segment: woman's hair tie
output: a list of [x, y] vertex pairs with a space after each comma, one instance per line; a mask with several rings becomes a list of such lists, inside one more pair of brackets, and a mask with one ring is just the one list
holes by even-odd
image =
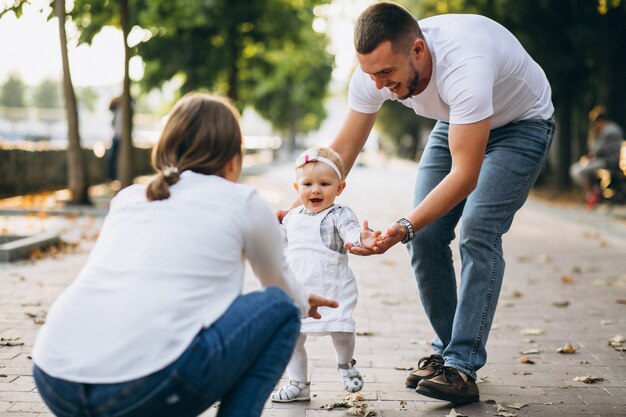
[[179, 172], [179, 169], [175, 166], [167, 166], [163, 168], [161, 172], [162, 172], [163, 176], [167, 178]]

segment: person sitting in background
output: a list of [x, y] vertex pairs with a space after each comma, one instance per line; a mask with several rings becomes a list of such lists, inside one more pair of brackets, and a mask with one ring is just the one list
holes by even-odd
[[573, 181], [582, 188], [585, 194], [585, 200], [586, 204], [589, 209], [593, 208], [599, 201], [601, 191], [597, 183], [598, 171], [603, 169], [610, 170], [617, 169], [619, 164], [620, 149], [624, 136], [622, 128], [607, 117], [606, 107], [601, 106], [596, 106], [589, 113], [589, 120], [591, 124], [591, 133], [592, 143], [590, 151], [576, 162], [570, 166], [570, 175]]

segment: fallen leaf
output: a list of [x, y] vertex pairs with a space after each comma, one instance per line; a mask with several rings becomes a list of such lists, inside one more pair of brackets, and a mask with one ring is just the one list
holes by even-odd
[[543, 263], [545, 263], [551, 261], [552, 258], [548, 255], [546, 254], [542, 254], [538, 256], [538, 260]]
[[526, 356], [524, 356], [524, 355], [520, 357], [519, 360], [520, 363], [531, 364], [535, 364], [535, 362]]
[[582, 268], [578, 266], [573, 266], [572, 269], [572, 273], [573, 273], [577, 274], [582, 273]]
[[558, 348], [557, 351], [558, 353], [567, 354], [571, 354], [576, 353], [576, 349], [577, 350], [574, 346], [573, 347], [569, 341], [567, 344], [562, 347]]
[[544, 405], [554, 405], [554, 402], [545, 402]]
[[574, 278], [568, 275], [565, 275], [561, 276], [561, 282], [565, 284], [570, 284], [574, 283]]
[[521, 255], [517, 257], [518, 262], [527, 262], [531, 260], [532, 258], [530, 256], [526, 255]]
[[362, 401], [365, 399], [362, 393], [352, 393], [347, 395], [346, 395], [345, 399], [349, 402]]
[[373, 336], [374, 334], [374, 332], [368, 331], [357, 331], [356, 334], [358, 336]]
[[626, 299], [617, 299], [615, 302], [618, 304], [626, 304]]
[[357, 405], [353, 406], [346, 411], [346, 415], [360, 416], [367, 417], [375, 416], [376, 415], [376, 411], [372, 408], [370, 409], [367, 404], [359, 404], [361, 405]]
[[0, 346], [20, 346], [24, 345], [24, 342], [19, 342], [20, 337], [10, 338], [6, 338], [0, 337]]
[[530, 350], [526, 350], [519, 352], [523, 355], [538, 354], [542, 353], [537, 349], [528, 349]]
[[521, 298], [523, 297], [523, 293], [519, 291], [515, 290], [513, 292], [512, 290], [511, 297], [514, 298]]
[[608, 325], [612, 325], [615, 324], [615, 321], [611, 320], [601, 320], [600, 324], [604, 326]]
[[489, 399], [484, 402], [488, 404], [495, 405], [496, 403], [496, 401], [492, 399]]
[[408, 366], [395, 366], [394, 368], [395, 370], [410, 371], [414, 370], [414, 367]]
[[506, 417], [517, 417], [517, 414], [513, 413], [508, 410], [501, 404], [496, 404], [496, 411], [495, 416]]
[[595, 286], [610, 286], [612, 285], [612, 281], [608, 279], [595, 279], [592, 281], [592, 285]]
[[319, 408], [329, 410], [337, 408], [349, 408], [352, 406], [347, 402], [332, 402], [323, 405]]
[[540, 335], [545, 334], [545, 330], [544, 329], [536, 328], [531, 328], [523, 330], [522, 334], [527, 335]]
[[608, 341], [609, 346], [610, 346], [617, 350], [622, 352], [626, 351], [626, 346], [623, 345], [626, 341], [626, 340], [623, 336], [619, 335], [616, 335]]
[[563, 308], [567, 307], [570, 305], [570, 301], [568, 300], [558, 300], [560, 301], [556, 301], [552, 302], [552, 305], [556, 307]]
[[574, 378], [573, 380], [577, 382], [582, 382], [588, 384], [604, 381], [604, 377], [590, 376], [592, 375], [587, 375], [585, 376], [579, 376]]
[[501, 412], [497, 412], [493, 415], [495, 416], [502, 417], [516, 417], [518, 416], [516, 413], [507, 411], [502, 411]]
[[522, 409], [524, 407], [528, 406], [528, 404], [516, 402], [514, 403], [507, 404], [507, 407], [512, 408], [518, 410]]
[[449, 414], [445, 415], [445, 417], [469, 417], [466, 415], [458, 413], [454, 408], [450, 410]]

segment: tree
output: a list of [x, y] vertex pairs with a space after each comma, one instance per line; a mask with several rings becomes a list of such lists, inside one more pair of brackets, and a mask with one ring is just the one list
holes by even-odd
[[559, 188], [566, 188], [570, 182], [568, 170], [572, 161], [579, 156], [586, 144], [587, 130], [587, 113], [595, 104], [604, 104], [608, 106], [614, 118], [623, 124], [626, 120], [626, 78], [623, 74], [626, 60], [623, 52], [626, 48], [626, 3], [619, 0], [601, 0], [593, 1], [565, 0], [558, 2], [546, 0], [521, 1], [509, 0], [408, 0], [404, 3], [421, 18], [440, 13], [479, 13], [498, 21], [515, 34], [525, 48], [544, 70], [551, 84], [558, 128], [551, 154], [555, 184]]
[[36, 88], [33, 97], [33, 104], [37, 107], [47, 109], [55, 109], [61, 107], [61, 97], [60, 99], [61, 88], [58, 81], [50, 79], [45, 79]]
[[122, 29], [124, 53], [124, 72], [122, 98], [122, 133], [121, 137], [118, 170], [118, 177], [123, 188], [132, 184], [134, 176], [132, 130], [133, 107], [132, 109], [131, 85], [129, 73], [129, 63], [134, 53], [133, 49], [128, 45], [128, 36], [132, 27], [136, 24], [136, 11], [144, 7], [140, 4], [140, 0], [121, 0], [117, 3], [106, 0], [75, 0], [73, 8], [70, 13], [75, 22], [80, 33], [79, 44], [84, 43], [90, 44], [98, 33], [106, 26], [113, 26]]
[[[77, 104], [70, 71], [65, 25], [67, 18], [65, 4], [65, 0], [53, 0], [51, 16], [56, 16], [58, 20], [60, 45], [61, 49], [63, 72], [63, 87], [68, 127], [68, 143], [67, 147], [68, 171], [68, 185], [71, 195], [70, 204], [87, 205], [91, 204], [88, 192], [88, 185], [87, 172], [80, 144], [80, 140]], [[24, 5], [30, 4], [30, 0], [14, 0], [13, 5], [0, 10], [0, 17], [9, 12], [15, 13], [16, 17], [21, 18]]]
[[84, 107], [90, 111], [95, 111], [95, 105], [98, 99], [98, 94], [94, 88], [90, 87], [81, 87], [76, 90], [77, 97], [80, 105], [84, 106]]
[[[328, 42], [326, 35], [314, 32], [312, 28], [312, 15], [302, 14], [301, 31], [296, 39], [281, 42], [282, 46], [250, 60], [249, 69], [242, 73], [244, 90], [259, 114], [271, 122], [274, 127], [285, 134], [288, 139], [288, 149], [290, 153], [295, 149], [297, 134], [309, 132], [319, 128], [326, 116], [326, 111], [323, 104], [327, 89], [332, 73], [334, 58], [326, 51], [325, 46]], [[301, 45], [309, 45], [303, 49]]]
[[58, 19], [63, 71], [63, 89], [66, 107], [68, 126], [68, 143], [67, 147], [69, 188], [72, 192], [71, 203], [84, 205], [91, 204], [88, 192], [88, 187], [87, 172], [80, 143], [78, 112], [76, 98], [70, 72], [69, 59], [67, 45], [67, 37], [65, 28], [66, 18], [65, 0], [54, 0], [54, 13]]
[[[141, 12], [139, 22], [153, 34], [149, 40], [138, 45], [138, 52], [145, 64], [145, 73], [142, 82], [147, 88], [157, 87], [176, 76], [182, 76], [182, 93], [203, 88], [227, 95], [242, 109], [245, 105], [252, 105], [258, 110], [267, 114], [269, 110], [264, 106], [269, 102], [276, 103], [276, 99], [269, 99], [271, 90], [281, 86], [273, 81], [278, 78], [272, 75], [272, 81], [258, 89], [250, 90], [252, 83], [265, 83], [268, 77], [278, 70], [285, 74], [282, 64], [307, 72], [306, 64], [300, 65], [299, 59], [305, 57], [304, 50], [288, 62], [285, 51], [293, 52], [303, 48], [315, 50], [314, 54], [319, 57], [318, 51], [324, 50], [327, 40], [323, 37], [312, 38], [303, 36], [306, 31], [312, 32], [313, 8], [326, 0], [260, 0], [252, 2], [240, 0], [214, 0], [209, 2], [182, 3], [166, 1], [151, 1], [146, 4], [146, 10]], [[300, 111], [299, 118], [306, 118], [310, 111]], [[326, 83], [318, 85], [318, 89], [325, 90]], [[326, 57], [321, 56], [323, 68], [327, 61]], [[320, 95], [316, 92], [311, 98], [315, 101]], [[263, 97], [262, 104], [254, 102]], [[318, 44], [311, 44], [312, 40]]]
[[396, 101], [391, 101], [384, 104], [379, 112], [377, 119], [377, 127], [381, 132], [381, 139], [393, 143], [398, 156], [413, 160], [417, 158], [424, 144], [422, 142], [422, 134], [424, 129], [432, 128], [434, 124], [433, 121], [417, 115], [413, 110]]
[[5, 107], [24, 108], [26, 105], [24, 97], [25, 95], [26, 85], [18, 74], [11, 74], [2, 86], [2, 89], [0, 93], [0, 104]]

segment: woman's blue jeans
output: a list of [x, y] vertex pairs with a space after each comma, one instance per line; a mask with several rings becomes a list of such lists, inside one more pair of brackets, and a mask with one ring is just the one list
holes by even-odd
[[[502, 236], [509, 230], [515, 214], [525, 201], [545, 162], [553, 136], [554, 124], [552, 120], [535, 119], [511, 123], [491, 131], [477, 186], [467, 198], [443, 217], [416, 232], [416, 237], [407, 245], [424, 308], [436, 335], [432, 343], [434, 352], [443, 355], [446, 365], [458, 369], [476, 380], [476, 371], [484, 365], [487, 359], [486, 344], [494, 316], [505, 269], [502, 246]], [[438, 122], [432, 131], [420, 162], [416, 184], [414, 205], [418, 205], [442, 180], [450, 171], [452, 164], [448, 140], [448, 123]], [[450, 244], [455, 237], [455, 228], [460, 219], [461, 278], [457, 297], [457, 288]]]
[[35, 366], [34, 371], [35, 381], [40, 394], [53, 413], [58, 416], [129, 417], [174, 417], [197, 416], [216, 402], [220, 401], [218, 417], [260, 417], [264, 405], [287, 365], [299, 334], [300, 324], [299, 310], [283, 290], [273, 287], [268, 288], [238, 297], [220, 319], [197, 335], [188, 348], [176, 361], [160, 371], [139, 379], [123, 383], [109, 384], [87, 384], [70, 382], [51, 377]]

